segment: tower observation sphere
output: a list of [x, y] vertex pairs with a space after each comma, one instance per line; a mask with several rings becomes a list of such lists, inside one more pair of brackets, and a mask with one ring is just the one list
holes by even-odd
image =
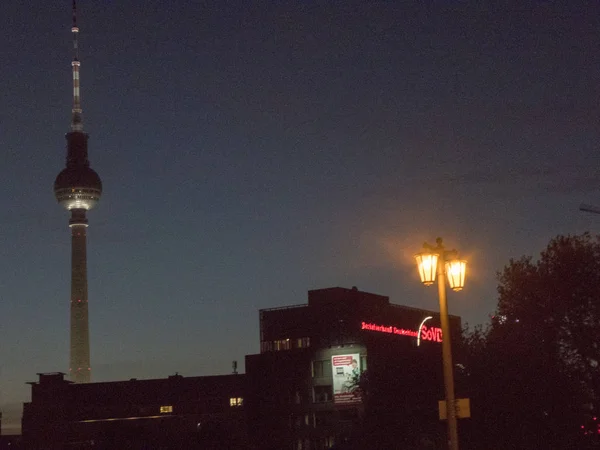
[[[79, 209], [88, 210], [93, 208], [99, 200], [102, 192], [102, 184], [100, 178], [96, 172], [90, 168], [87, 159], [87, 134], [80, 132], [72, 132], [67, 134], [68, 148], [69, 153], [77, 153], [67, 158], [67, 167], [60, 172], [56, 178], [54, 185], [54, 192], [57, 200], [61, 206], [68, 210]], [[76, 151], [71, 152], [71, 150], [80, 150]]]

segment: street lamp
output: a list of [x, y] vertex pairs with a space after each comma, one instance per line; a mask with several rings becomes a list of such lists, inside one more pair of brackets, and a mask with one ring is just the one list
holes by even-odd
[[426, 286], [434, 284], [437, 274], [442, 334], [442, 345], [443, 367], [449, 446], [449, 450], [458, 450], [458, 438], [454, 388], [453, 369], [451, 350], [451, 338], [446, 296], [445, 278], [447, 278], [450, 286], [454, 291], [460, 291], [464, 286], [466, 261], [457, 259], [457, 254], [456, 250], [448, 251], [444, 248], [441, 238], [436, 238], [436, 247], [424, 243], [425, 252], [415, 255], [421, 280]]

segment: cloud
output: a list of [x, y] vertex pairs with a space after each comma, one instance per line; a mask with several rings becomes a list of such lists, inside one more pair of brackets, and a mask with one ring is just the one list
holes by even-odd
[[550, 167], [521, 165], [515, 168], [504, 168], [499, 165], [495, 167], [480, 167], [454, 172], [450, 169], [444, 174], [433, 172], [425, 179], [424, 177], [404, 178], [403, 184], [407, 183], [413, 186], [425, 185], [431, 188], [445, 188], [449, 186], [465, 187], [474, 185], [504, 188], [511, 190], [519, 189], [525, 192], [550, 192], [558, 194], [589, 193], [600, 189], [600, 173], [595, 166], [571, 166], [565, 165], [561, 166], [557, 165]]

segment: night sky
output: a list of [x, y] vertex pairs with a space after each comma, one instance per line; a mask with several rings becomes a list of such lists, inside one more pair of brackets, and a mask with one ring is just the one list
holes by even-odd
[[[92, 374], [95, 381], [230, 373], [233, 359], [243, 372], [244, 355], [259, 352], [258, 309], [305, 303], [308, 289], [343, 286], [390, 296], [391, 302], [437, 310], [437, 291], [419, 284], [412, 255], [440, 235], [470, 262], [466, 290], [449, 296], [450, 311], [472, 325], [486, 322], [496, 303], [496, 273], [513, 257], [538, 254], [555, 234], [600, 232], [600, 215], [578, 212], [580, 202], [600, 205], [600, 8], [598, 2], [514, 2], [515, 9], [482, 8], [468, 2], [404, 2], [306, 1], [248, 2], [79, 0], [83, 127], [89, 134], [90, 163], [104, 181], [104, 194], [97, 208], [89, 213], [88, 256]], [[71, 1], [25, 2], [10, 0], [0, 3], [0, 86], [1, 215], [0, 222], [0, 408], [19, 419], [18, 404], [30, 400], [29, 385], [38, 372], [68, 371], [70, 256], [69, 214], [56, 203], [52, 189], [55, 176], [64, 167], [71, 106]]]

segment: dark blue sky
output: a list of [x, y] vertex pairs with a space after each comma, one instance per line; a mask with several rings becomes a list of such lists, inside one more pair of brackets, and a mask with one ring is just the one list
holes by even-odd
[[[496, 273], [512, 257], [539, 253], [553, 235], [600, 230], [600, 217], [578, 212], [579, 202], [600, 204], [600, 35], [599, 7], [596, 2], [515, 2], [512, 9], [485, 8], [464, 2], [241, 2], [161, 1], [129, 2], [81, 0], [79, 6], [82, 101], [91, 163], [104, 182], [104, 195], [97, 209], [89, 213], [88, 256], [92, 369], [96, 381], [117, 379], [229, 373], [232, 361], [259, 351], [258, 309], [306, 302], [306, 290], [334, 286], [352, 287], [389, 296], [393, 302], [437, 310], [437, 293], [418, 284], [412, 257], [424, 241], [441, 236], [470, 260], [467, 289], [450, 297], [450, 310], [471, 324], [484, 323], [496, 304]], [[71, 90], [70, 1], [26, 3], [12, 0], [1, 2], [0, 140], [3, 214], [0, 220], [0, 405], [29, 400], [28, 382], [41, 372], [68, 370], [70, 254], [68, 214], [55, 203], [51, 185], [65, 162], [65, 136], [70, 124]]]

